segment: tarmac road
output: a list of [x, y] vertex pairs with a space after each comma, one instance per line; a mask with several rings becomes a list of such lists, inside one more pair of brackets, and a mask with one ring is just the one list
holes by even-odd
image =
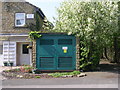
[[[113, 64], [109, 64], [104, 62], [101, 67], [101, 71], [95, 72], [86, 72], [87, 76], [83, 77], [65, 78], [57, 78], [45, 79], [39, 78], [41, 79], [11, 79], [13, 80], [7, 79], [9, 80], [5, 79], [2, 79], [2, 88], [118, 88], [118, 85], [120, 88], [120, 77], [119, 72], [120, 74], [120, 67], [119, 69], [120, 65], [119, 67]], [[1, 66], [0, 68], [0, 73], [3, 70], [7, 69], [7, 67], [5, 67], [1, 69]], [[14, 68], [16, 68], [15, 66]]]
[[69, 78], [59, 78], [43, 79], [19, 79], [7, 80], [3, 80], [2, 83], [3, 88], [118, 88], [118, 75], [117, 73], [105, 72], [87, 72], [87, 76], [83, 77]]

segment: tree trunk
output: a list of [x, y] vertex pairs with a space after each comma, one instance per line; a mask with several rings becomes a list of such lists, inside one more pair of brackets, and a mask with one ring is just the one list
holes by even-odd
[[117, 41], [117, 37], [114, 37], [114, 52], [115, 50], [114, 57], [114, 62], [118, 63], [118, 54], [117, 56], [118, 50], [118, 46]]
[[107, 52], [108, 54], [107, 49], [105, 46], [104, 50], [104, 54], [106, 59], [110, 61], [112, 60], [108, 57]]

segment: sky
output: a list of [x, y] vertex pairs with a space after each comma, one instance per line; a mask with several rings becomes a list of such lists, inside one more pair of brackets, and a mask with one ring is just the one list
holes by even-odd
[[57, 9], [59, 7], [61, 2], [65, 0], [25, 0], [27, 1], [38, 7], [40, 7], [43, 12], [49, 21], [52, 22], [54, 21], [53, 17], [57, 17], [56, 7]]
[[[44, 13], [48, 20], [53, 23], [54, 20], [53, 17], [57, 17], [57, 11], [56, 11], [56, 8], [58, 8], [60, 5], [61, 2], [65, 1], [65, 0], [25, 0], [31, 3], [34, 5], [38, 7], [41, 8], [42, 11], [43, 11], [43, 13]], [[104, 0], [80, 0], [80, 1], [104, 1]], [[114, 1], [118, 1], [118, 0], [114, 0]], [[67, 1], [67, 0], [66, 0]]]

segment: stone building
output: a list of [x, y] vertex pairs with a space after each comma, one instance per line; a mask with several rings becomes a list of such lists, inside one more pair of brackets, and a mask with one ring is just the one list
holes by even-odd
[[[16, 2], [16, 0], [13, 2], [6, 2], [12, 0], [2, 0], [5, 2], [0, 2], [0, 66], [6, 65], [11, 63], [14, 66], [23, 65], [31, 65], [41, 70], [72, 70], [79, 69], [79, 39], [74, 36], [65, 34], [66, 33], [53, 33], [49, 31], [47, 31], [45, 30], [50, 30], [48, 29], [43, 28], [48, 26], [46, 26], [46, 18], [44, 14], [41, 10], [41, 9], [23, 0], [17, 0], [21, 2]], [[28, 40], [28, 34], [31, 30], [38, 31], [38, 30], [41, 31], [42, 37], [36, 41], [35, 41], [31, 44], [30, 40]], [[26, 47], [30, 45], [32, 45], [32, 49], [29, 49]]]
[[22, 1], [24, 2], [11, 2], [3, 1], [5, 2], [0, 2], [0, 66], [2, 66], [7, 63], [13, 63], [14, 66], [19, 65], [26, 64], [31, 65], [32, 63], [32, 50], [27, 48], [27, 47], [30, 43], [30, 40], [28, 40], [28, 34], [32, 29], [32, 28], [36, 29], [36, 23], [38, 24], [37, 20], [39, 19], [39, 29], [42, 30], [43, 20], [45, 19], [45, 15], [44, 14], [41, 10], [41, 9], [33, 5], [28, 2]]

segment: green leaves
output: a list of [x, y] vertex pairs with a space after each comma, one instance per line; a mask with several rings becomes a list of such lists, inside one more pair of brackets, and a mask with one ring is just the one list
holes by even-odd
[[29, 32], [29, 37], [31, 41], [35, 40], [41, 37], [43, 35], [38, 34], [40, 33], [36, 31], [33, 31]]
[[59, 32], [67, 32], [69, 35], [69, 33], [74, 34], [77, 36], [80, 36], [80, 38], [85, 38], [87, 40], [94, 39], [93, 41], [101, 46], [103, 46], [110, 45], [113, 39], [112, 35], [117, 32], [118, 32], [118, 7], [117, 2], [86, 2], [82, 2], [78, 0], [70, 0], [62, 3], [61, 5], [57, 10], [58, 14], [58, 18], [56, 18], [56, 24], [54, 30], [54, 31]]
[[57, 9], [58, 14], [58, 18], [56, 18], [56, 24], [53, 31], [58, 32], [63, 32], [68, 33], [68, 35], [74, 34], [80, 38], [80, 59], [81, 66], [79, 67], [83, 67], [85, 68], [89, 66], [88, 70], [90, 67], [90, 65], [93, 69], [99, 63], [101, 52], [104, 47], [112, 46], [113, 44], [113, 36], [119, 35], [116, 33], [119, 33], [118, 26], [118, 18], [119, 14], [118, 11], [118, 7], [117, 2], [110, 2], [106, 1], [100, 2], [82, 2], [79, 0], [70, 0], [62, 3], [61, 2], [61, 6]]
[[[71, 32], [72, 34], [76, 34], [78, 36], [83, 37], [89, 40], [91, 37], [95, 37], [95, 41], [97, 41], [99, 39], [99, 41], [103, 41], [103, 43], [100, 42], [99, 44], [107, 44], [111, 42], [105, 42], [109, 40], [107, 39], [112, 39], [111, 35], [116, 32], [118, 28], [117, 23], [118, 18], [117, 7], [117, 3], [105, 2], [81, 2], [77, 0], [69, 0], [71, 1], [66, 1], [61, 4], [61, 5], [57, 10], [58, 14], [58, 18], [56, 20], [56, 24], [54, 30], [57, 32], [67, 32], [67, 33]], [[101, 38], [97, 38], [97, 37], [101, 37]]]
[[55, 77], [58, 78], [56, 77], [61, 77], [67, 75], [71, 75], [75, 76], [81, 73], [79, 72], [81, 71], [75, 71], [71, 72], [65, 72], [59, 73], [59, 72], [48, 74], [50, 76]]

